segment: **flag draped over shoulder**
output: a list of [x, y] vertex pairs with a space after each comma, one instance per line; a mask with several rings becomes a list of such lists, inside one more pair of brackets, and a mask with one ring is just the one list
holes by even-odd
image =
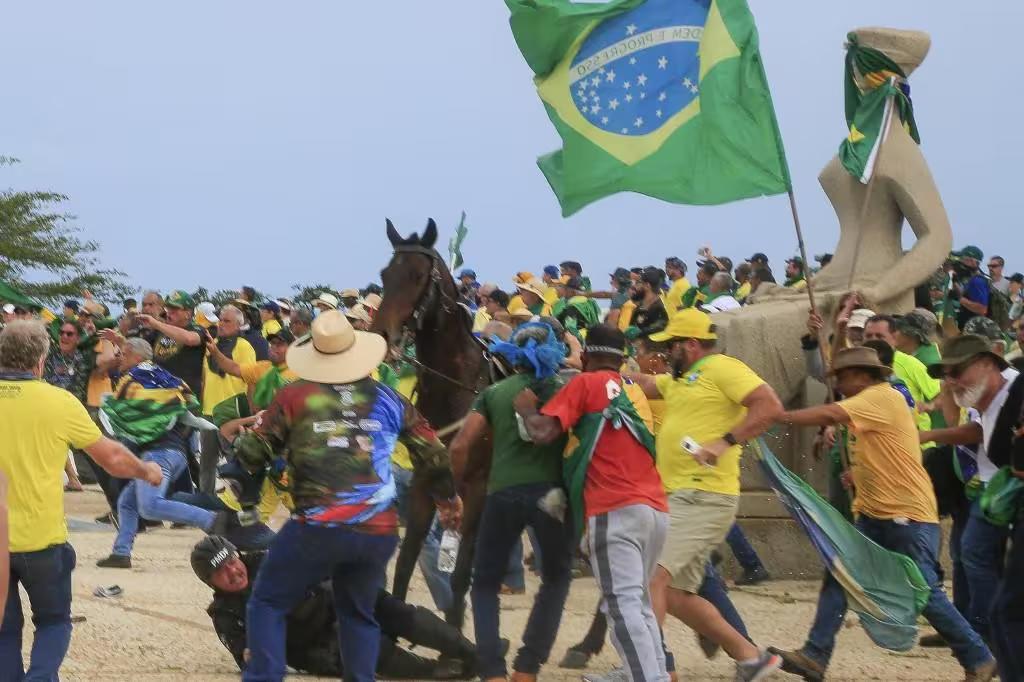
[[842, 514], [824, 500], [804, 481], [784, 467], [760, 438], [752, 446], [771, 487], [807, 535], [822, 558], [826, 568], [843, 588], [850, 608], [858, 614], [862, 625], [872, 640], [881, 647], [896, 651], [908, 651], [917, 644], [917, 620], [926, 605], [930, 590], [917, 565], [907, 556], [885, 549], [862, 534], [844, 518]]
[[790, 180], [764, 69], [759, 58], [757, 29], [745, 0], [614, 0], [601, 4], [579, 4], [566, 0], [505, 0], [511, 12], [510, 23], [517, 44], [534, 73], [538, 92], [563, 142], [563, 148], [538, 160], [567, 217], [592, 202], [616, 192], [632, 191], [679, 204], [715, 204], [788, 191]]
[[120, 440], [131, 444], [144, 445], [158, 440], [180, 421], [191, 416], [190, 411], [198, 409], [199, 403], [183, 381], [164, 369], [149, 362], [143, 362], [134, 367], [120, 379], [113, 393], [107, 396], [101, 406], [99, 414], [101, 422], [108, 433]]
[[894, 112], [898, 111], [902, 123], [914, 141], [920, 144], [920, 138], [914, 115], [909, 86], [903, 69], [881, 51], [860, 45], [856, 33], [849, 33], [845, 70], [845, 109], [849, 133], [840, 146], [839, 157], [844, 168], [862, 183], [867, 184], [873, 174], [879, 149], [889, 131], [889, 123]]

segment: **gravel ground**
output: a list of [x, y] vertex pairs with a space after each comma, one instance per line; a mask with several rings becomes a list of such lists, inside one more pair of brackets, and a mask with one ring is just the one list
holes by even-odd
[[[176, 680], [205, 681], [238, 679], [236, 666], [215, 635], [205, 611], [211, 592], [194, 577], [188, 562], [189, 549], [200, 536], [199, 531], [162, 529], [143, 534], [137, 541], [131, 570], [98, 569], [95, 562], [109, 553], [113, 535], [109, 527], [96, 527], [90, 520], [104, 511], [104, 500], [98, 490], [67, 495], [67, 515], [75, 524], [71, 540], [78, 553], [78, 567], [73, 574], [74, 616], [79, 618], [62, 671], [65, 680]], [[838, 650], [830, 670], [829, 680], [962, 680], [962, 672], [947, 650], [918, 650], [896, 655], [874, 647], [852, 617], [839, 637]], [[773, 581], [757, 588], [736, 588], [731, 593], [755, 640], [764, 645], [799, 646], [813, 618], [818, 584], [804, 581]], [[580, 640], [588, 626], [598, 597], [593, 579], [574, 580], [552, 656], [554, 661], [541, 672], [540, 680], [579, 680], [580, 672], [557, 669], [555, 665], [567, 647]], [[681, 680], [733, 680], [733, 665], [723, 654], [710, 661], [704, 659], [690, 630], [673, 620], [666, 633], [681, 670]], [[536, 580], [529, 575], [527, 596], [503, 597], [502, 630], [517, 645], [536, 587]], [[410, 600], [429, 606], [430, 596], [418, 573], [414, 578]], [[610, 645], [591, 664], [591, 670], [607, 670], [618, 660]], [[96, 586], [120, 585], [125, 591], [121, 597], [102, 599], [92, 595]], [[26, 629], [26, 645], [31, 641], [31, 624]], [[798, 679], [779, 672], [775, 679]]]

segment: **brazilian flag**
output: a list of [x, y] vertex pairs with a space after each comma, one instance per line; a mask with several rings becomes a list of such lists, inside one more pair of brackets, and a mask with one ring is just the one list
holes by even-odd
[[614, 0], [601, 4], [585, 4], [562, 0], [505, 0], [511, 12], [510, 23], [517, 44], [534, 73], [538, 92], [563, 142], [562, 149], [540, 158], [538, 163], [554, 191], [566, 217], [600, 198], [622, 191], [632, 191], [680, 204], [716, 204], [788, 191], [790, 180], [764, 69], [760, 59], [756, 26], [745, 0]]

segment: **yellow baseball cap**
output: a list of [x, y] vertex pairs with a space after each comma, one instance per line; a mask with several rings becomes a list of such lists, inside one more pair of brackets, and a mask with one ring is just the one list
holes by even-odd
[[673, 339], [688, 338], [703, 340], [716, 340], [715, 327], [709, 315], [694, 308], [687, 308], [675, 314], [670, 320], [664, 331], [651, 334], [648, 339], [655, 342], [665, 342]]

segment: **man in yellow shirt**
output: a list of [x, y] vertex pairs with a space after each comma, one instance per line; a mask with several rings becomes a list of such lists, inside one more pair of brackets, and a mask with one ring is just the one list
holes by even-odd
[[[856, 526], [864, 535], [888, 550], [907, 555], [916, 563], [931, 590], [923, 615], [945, 640], [966, 672], [966, 680], [990, 680], [996, 671], [995, 660], [982, 639], [948, 600], [941, 581], [938, 556], [941, 533], [938, 523], [937, 503], [930, 479], [922, 464], [918, 430], [902, 394], [887, 382], [892, 369], [882, 363], [874, 348], [859, 347], [840, 350], [833, 359], [831, 372], [844, 399], [840, 402], [783, 413], [780, 422], [800, 426], [846, 425], [849, 430], [851, 471], [843, 475], [853, 488], [853, 512], [857, 517]], [[783, 670], [808, 679], [822, 679], [834, 649], [836, 636], [842, 627], [847, 607], [845, 593], [831, 573], [827, 573], [821, 590], [814, 624], [802, 649], [795, 651], [772, 650], [784, 658]]]
[[658, 376], [630, 375], [642, 387], [649, 398], [665, 400], [665, 412], [656, 443], [658, 469], [669, 495], [670, 531], [651, 585], [652, 601], [661, 626], [667, 611], [723, 648], [737, 663], [737, 680], [759, 679], [781, 666], [781, 659], [758, 649], [723, 618], [722, 614], [698, 593], [712, 552], [726, 537], [735, 520], [740, 491], [739, 466], [741, 444], [763, 433], [782, 413], [782, 405], [773, 389], [739, 360], [715, 352], [717, 334], [708, 314], [690, 307], [675, 314], [664, 331], [650, 335], [650, 341], [671, 343], [672, 373]]
[[686, 277], [686, 264], [677, 257], [670, 257], [665, 260], [665, 272], [672, 285], [663, 298], [665, 306], [670, 316], [682, 307], [684, 294], [691, 288], [691, 284]]
[[51, 386], [40, 380], [50, 341], [43, 324], [33, 321], [12, 321], [0, 333], [0, 437], [0, 472], [9, 482], [9, 508], [10, 592], [0, 627], [0, 680], [19, 680], [25, 677], [21, 653], [24, 621], [18, 583], [26, 590], [32, 606], [35, 631], [28, 679], [56, 679], [71, 639], [71, 574], [76, 562], [75, 552], [69, 543], [64, 513], [62, 475], [69, 447], [83, 450], [113, 476], [142, 479], [154, 486], [161, 482], [162, 474], [158, 464], [141, 462], [125, 446], [102, 435], [79, 400], [63, 389]]
[[800, 290], [804, 289], [807, 285], [806, 278], [806, 267], [800, 255], [786, 260], [786, 271], [785, 269], [786, 279], [784, 285], [785, 287]]
[[[220, 353], [231, 358], [238, 365], [257, 362], [256, 352], [250, 343], [240, 335], [245, 319], [241, 310], [233, 305], [226, 305], [221, 310], [217, 326], [218, 333], [215, 341], [207, 334], [207, 342], [215, 344]], [[231, 376], [220, 367], [208, 350], [203, 368], [202, 411], [204, 415], [212, 416], [214, 408], [223, 402], [245, 394], [247, 389], [245, 381], [239, 377]]]

